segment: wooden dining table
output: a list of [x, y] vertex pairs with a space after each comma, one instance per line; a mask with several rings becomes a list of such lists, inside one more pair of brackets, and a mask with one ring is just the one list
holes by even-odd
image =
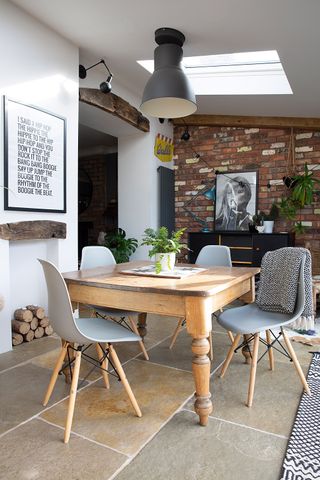
[[[236, 299], [241, 299], [248, 303], [253, 302], [255, 294], [254, 276], [259, 272], [259, 268], [249, 267], [211, 267], [197, 274], [178, 279], [123, 274], [122, 271], [148, 265], [152, 262], [145, 261], [136, 261], [118, 265], [64, 273], [63, 276], [67, 284], [71, 301], [84, 304], [91, 304], [175, 317], [180, 318], [185, 318], [187, 331], [192, 338], [191, 347], [193, 356], [192, 361], [192, 369], [195, 385], [195, 400], [194, 407], [201, 425], [206, 425], [213, 408], [209, 386], [210, 378], [210, 360], [208, 356], [210, 347], [208, 339], [209, 333], [212, 329], [212, 313], [225, 306]], [[183, 265], [191, 267], [196, 265]], [[139, 326], [143, 331], [143, 325]]]

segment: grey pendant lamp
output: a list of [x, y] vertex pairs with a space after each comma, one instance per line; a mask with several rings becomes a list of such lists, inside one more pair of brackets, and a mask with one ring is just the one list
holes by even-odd
[[182, 64], [183, 52], [182, 47], [186, 37], [180, 32], [174, 29], [164, 27], [155, 30], [155, 40], [158, 45], [154, 53], [154, 71], [144, 90], [142, 101], [140, 108], [144, 114], [154, 117], [163, 118], [175, 118], [187, 116], [195, 112], [197, 108], [195, 96], [189, 80], [184, 72]]

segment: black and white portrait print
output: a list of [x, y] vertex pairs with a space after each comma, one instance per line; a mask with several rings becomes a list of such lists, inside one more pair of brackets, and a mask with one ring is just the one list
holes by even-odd
[[215, 225], [215, 230], [220, 231], [249, 231], [249, 225], [252, 221], [252, 217], [256, 214], [257, 206], [257, 171], [247, 171], [245, 172], [234, 172], [218, 173], [216, 179]]

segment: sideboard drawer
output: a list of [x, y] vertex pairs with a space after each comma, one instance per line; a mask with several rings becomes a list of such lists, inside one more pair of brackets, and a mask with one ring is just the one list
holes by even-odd
[[220, 234], [220, 244], [223, 245], [231, 247], [239, 247], [237, 248], [244, 247], [251, 248], [252, 250], [252, 234], [248, 235], [242, 234], [243, 235]]

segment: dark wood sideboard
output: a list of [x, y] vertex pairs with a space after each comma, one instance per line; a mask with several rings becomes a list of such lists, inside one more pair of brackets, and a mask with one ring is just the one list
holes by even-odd
[[252, 266], [259, 267], [263, 256], [267, 251], [279, 249], [278, 248], [294, 246], [294, 234], [288, 233], [274, 233], [270, 234], [243, 232], [188, 232], [189, 263], [195, 263], [196, 258], [202, 247], [206, 245], [225, 245], [230, 247], [233, 266]]

